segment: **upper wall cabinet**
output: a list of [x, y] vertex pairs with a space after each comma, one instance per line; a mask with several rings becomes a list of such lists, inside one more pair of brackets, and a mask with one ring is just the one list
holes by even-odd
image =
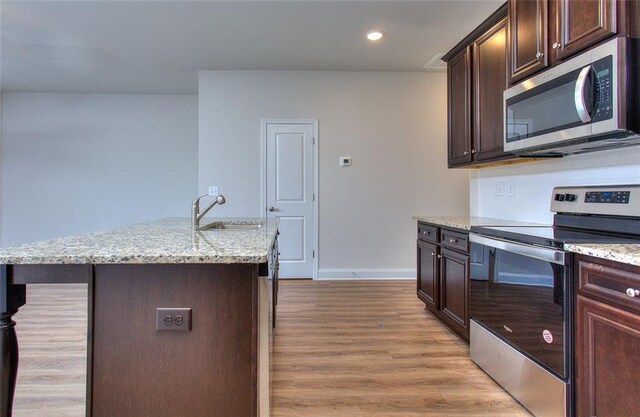
[[450, 166], [464, 164], [471, 162], [471, 53], [471, 49], [467, 47], [450, 60], [447, 67], [448, 99], [448, 162]]
[[506, 48], [506, 6], [494, 14], [469, 36], [443, 58], [448, 64], [448, 167], [457, 167], [480, 164], [516, 157], [503, 151], [503, 92], [507, 87]]
[[509, 60], [510, 82], [515, 82], [536, 72], [546, 67], [549, 63], [548, 44], [548, 0], [510, 0], [508, 4], [509, 28]]
[[551, 47], [557, 51], [556, 58], [563, 59], [617, 33], [617, 8], [616, 0], [583, 0], [579, 1], [573, 0], [555, 0], [555, 7], [556, 25], [555, 38]]
[[472, 156], [474, 161], [482, 162], [504, 157], [503, 144], [503, 91], [508, 87], [506, 63], [506, 34], [507, 22], [504, 18], [478, 38], [472, 45], [473, 66], [473, 76], [472, 80], [474, 101], [473, 112], [473, 139]]
[[509, 82], [513, 84], [547, 67], [552, 66], [564, 59], [589, 48], [614, 35], [638, 36], [640, 31], [639, 25], [640, 1], [636, 0], [508, 0], [508, 38]]

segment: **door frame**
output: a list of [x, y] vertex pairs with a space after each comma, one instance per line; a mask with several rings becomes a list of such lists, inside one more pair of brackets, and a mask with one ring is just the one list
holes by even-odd
[[319, 148], [318, 119], [261, 119], [261, 189], [260, 210], [261, 216], [267, 217], [267, 129], [270, 124], [311, 124], [315, 140], [313, 144], [313, 192], [315, 196], [315, 201], [313, 201], [312, 250], [315, 255], [312, 260], [312, 279], [318, 280], [319, 250], [319, 235], [318, 231], [319, 227], [318, 217], [319, 197], [319, 180], [318, 176], [319, 168]]

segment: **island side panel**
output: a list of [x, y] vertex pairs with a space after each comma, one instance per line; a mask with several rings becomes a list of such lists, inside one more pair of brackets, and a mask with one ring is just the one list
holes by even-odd
[[[91, 409], [91, 417], [160, 417], [164, 416], [215, 417], [254, 417], [256, 412], [257, 320], [257, 264], [143, 264], [139, 265], [96, 265], [93, 293], [93, 315]], [[156, 331], [156, 308], [192, 308], [192, 330], [188, 332]]]

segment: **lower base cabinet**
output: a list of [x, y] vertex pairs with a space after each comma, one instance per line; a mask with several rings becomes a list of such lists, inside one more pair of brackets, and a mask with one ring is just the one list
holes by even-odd
[[417, 297], [425, 303], [426, 309], [467, 342], [469, 339], [469, 314], [468, 310], [469, 290], [469, 263], [468, 234], [460, 231], [420, 222], [418, 226], [417, 255]]
[[440, 278], [441, 282], [440, 301], [441, 320], [467, 341], [469, 337], [468, 289], [469, 275], [469, 255], [457, 252], [447, 249], [442, 249], [440, 261]]
[[576, 350], [575, 364], [576, 382], [576, 416], [581, 417], [607, 417], [636, 416], [640, 415], [640, 397], [637, 393], [640, 382], [640, 374], [638, 363], [640, 356], [640, 267], [606, 261], [581, 255], [577, 260], [575, 265], [578, 279], [576, 283], [577, 293], [575, 306], [576, 316], [575, 342]]

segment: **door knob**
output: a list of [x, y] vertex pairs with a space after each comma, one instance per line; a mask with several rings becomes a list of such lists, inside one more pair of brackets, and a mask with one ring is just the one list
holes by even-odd
[[640, 296], [640, 290], [635, 289], [631, 288], [629, 288], [626, 290], [626, 294], [630, 297], [635, 297]]
[[270, 206], [268, 210], [271, 212], [275, 212], [278, 211], [279, 213], [280, 209], [278, 209], [272, 206], [271, 208]]
[[552, 47], [553, 49], [557, 49], [560, 48], [561, 44], [560, 46], [560, 43], [554, 42], [556, 43], [553, 43]]
[[544, 55], [545, 54], [541, 52], [537, 52], [536, 55], [536, 59], [539, 59], [543, 57]]

